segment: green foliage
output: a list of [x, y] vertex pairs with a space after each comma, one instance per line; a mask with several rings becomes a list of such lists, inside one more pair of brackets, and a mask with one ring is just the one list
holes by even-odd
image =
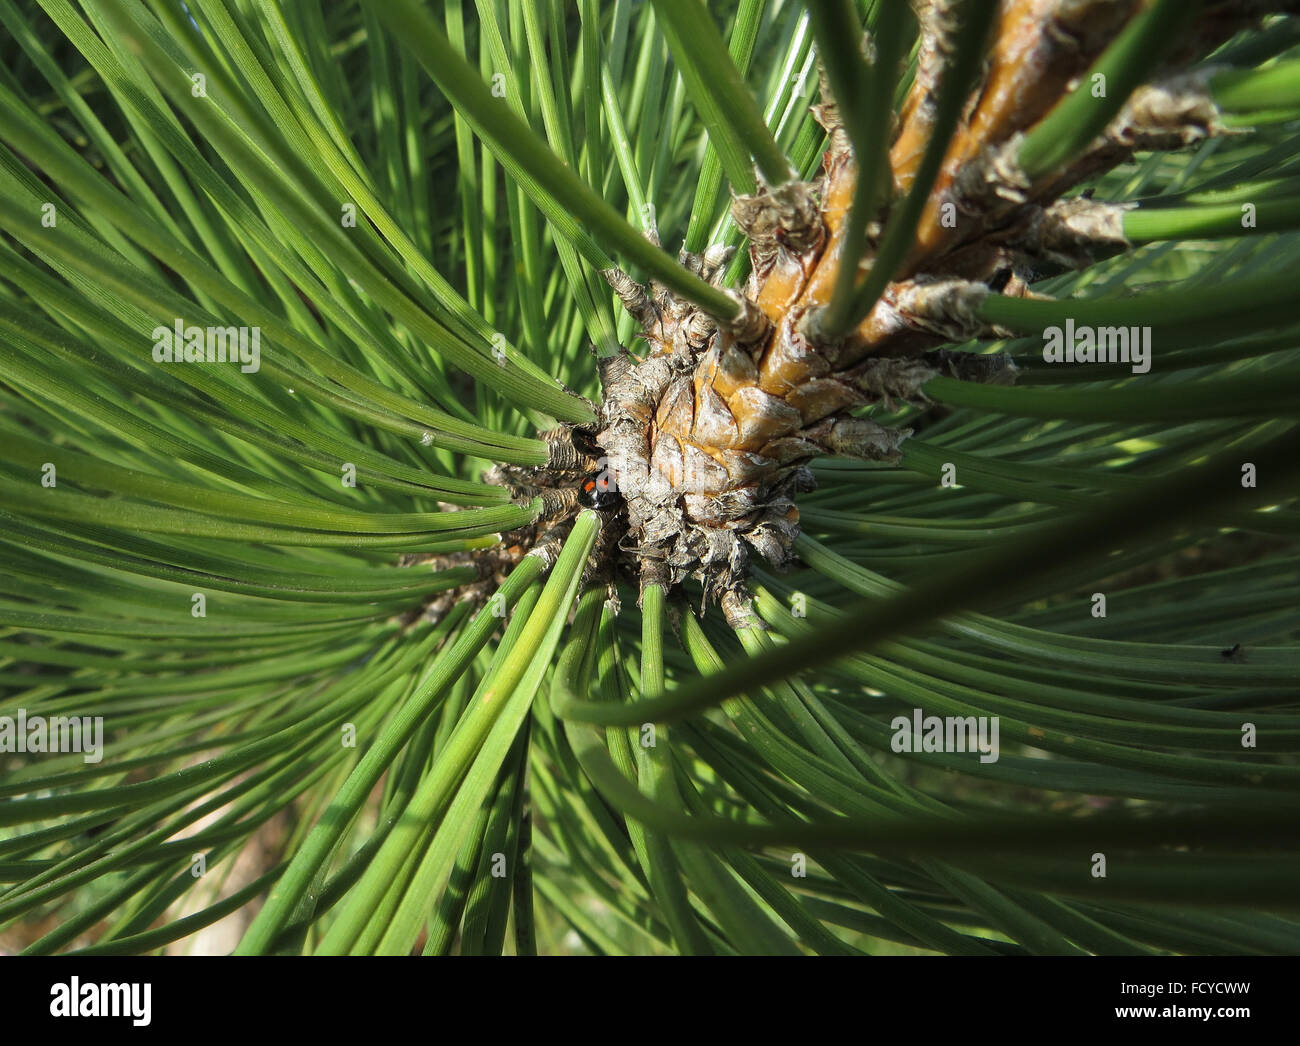
[[[1133, 250], [1033, 287], [1055, 301], [988, 297], [983, 316], [1017, 335], [999, 343], [1023, 368], [1011, 389], [933, 380], [933, 410], [871, 408], [875, 420], [916, 427], [898, 467], [819, 459], [819, 489], [801, 499], [800, 568], [752, 578], [762, 629], [731, 630], [716, 611], [628, 590], [617, 614], [579, 580], [600, 520], [584, 513], [552, 569], [527, 556], [483, 606], [462, 599], [435, 622], [421, 608], [478, 577], [454, 552], [481, 551], [541, 512], [480, 479], [489, 462], [542, 465], [541, 428], [593, 417], [595, 358], [627, 343], [632, 326], [599, 274], [613, 262], [726, 316], [736, 305], [675, 261], [676, 245], [741, 244], [724, 189], [815, 172], [821, 157], [812, 37], [832, 42], [863, 5], [829, 5], [813, 27], [799, 2], [633, 3], [202, 0], [0, 0], [0, 716], [103, 716], [104, 755], [0, 753], [0, 949], [90, 954], [154, 952], [235, 918], [243, 953], [883, 953], [1021, 954], [1294, 952], [1300, 770], [1299, 324], [1294, 315], [1300, 38], [1289, 18], [1227, 43], [1213, 88], [1244, 132], [1136, 160], [1096, 180], [1095, 199], [1142, 204], [1124, 219]], [[1041, 331], [1065, 320], [1153, 327], [1154, 367], [1044, 365]], [[186, 324], [261, 328], [260, 368], [155, 363], [151, 330]], [[891, 720], [913, 712], [1000, 718], [1001, 756], [893, 750]], [[941, 156], [932, 150], [864, 282], [842, 287], [840, 321], [865, 315], [902, 259]], [[883, 142], [894, 78], [842, 45], [827, 55], [832, 81], [866, 85], [852, 125], [863, 142]], [[1148, 45], [1181, 5], [1155, 4], [1101, 61], [1123, 92], [1150, 72]], [[1037, 168], [1074, 156], [1125, 98], [1102, 114], [1044, 121], [1024, 145]], [[906, 56], [916, 27], [867, 6]], [[956, 88], [937, 99], [944, 136], [958, 118]], [[860, 233], [882, 184], [870, 183], [857, 210]], [[976, 53], [960, 51], [956, 83], [973, 77]], [[649, 206], [665, 249], [644, 238]]]

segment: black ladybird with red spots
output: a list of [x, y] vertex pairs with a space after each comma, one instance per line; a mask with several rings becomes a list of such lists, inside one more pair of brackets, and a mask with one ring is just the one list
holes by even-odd
[[621, 497], [617, 491], [609, 473], [603, 471], [589, 474], [582, 480], [579, 490], [578, 501], [583, 507], [600, 511], [612, 511], [620, 505]]

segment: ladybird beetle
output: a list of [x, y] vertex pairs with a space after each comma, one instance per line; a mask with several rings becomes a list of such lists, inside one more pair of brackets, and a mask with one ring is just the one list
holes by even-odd
[[589, 473], [582, 481], [579, 490], [578, 501], [583, 507], [600, 511], [611, 511], [619, 505], [621, 498], [607, 471]]

